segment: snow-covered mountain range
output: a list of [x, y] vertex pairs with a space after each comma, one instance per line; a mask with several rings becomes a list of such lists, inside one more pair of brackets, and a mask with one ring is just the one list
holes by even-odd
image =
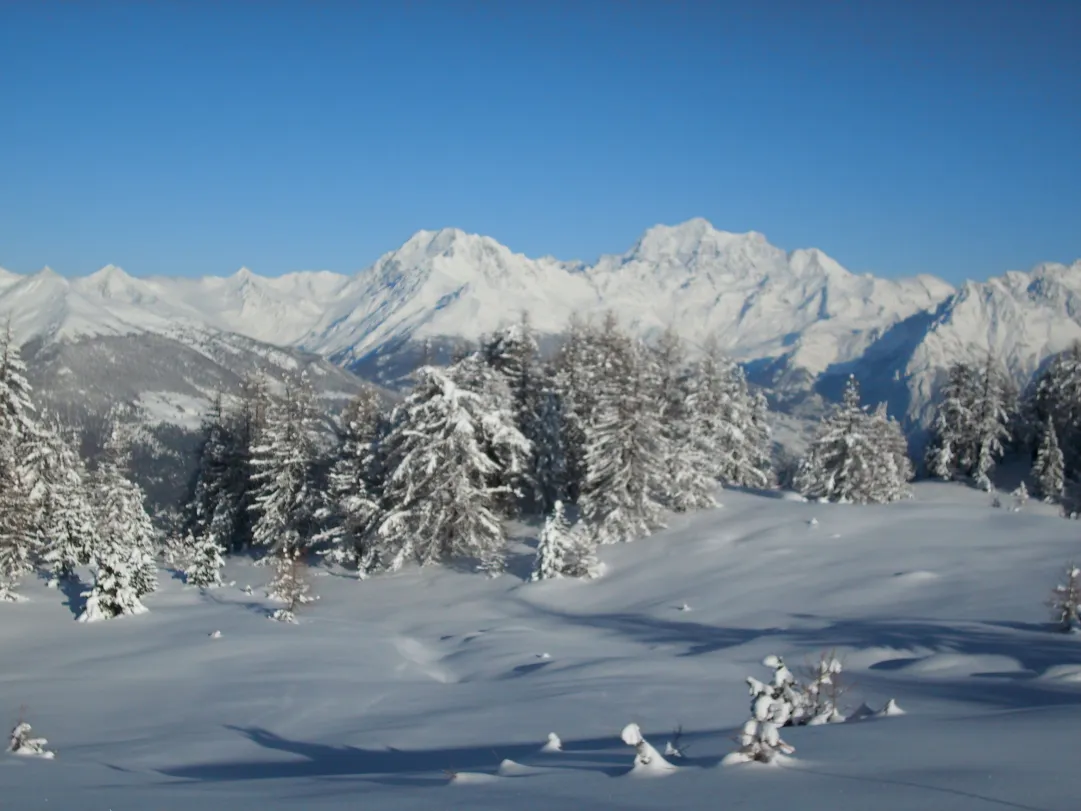
[[228, 278], [135, 278], [112, 265], [84, 278], [66, 279], [47, 269], [27, 277], [0, 271], [0, 317], [10, 315], [17, 339], [42, 346], [77, 343], [105, 337], [155, 335], [182, 342], [230, 342], [224, 336], [240, 336], [260, 344], [313, 353], [365, 376], [389, 383], [411, 367], [422, 342], [438, 347], [476, 339], [527, 312], [540, 334], [558, 335], [573, 312], [589, 315], [612, 309], [639, 333], [650, 334], [672, 324], [693, 342], [712, 332], [761, 381], [783, 388], [832, 390], [836, 376], [854, 371], [871, 386], [869, 396], [889, 399], [896, 410], [919, 422], [943, 368], [958, 357], [978, 357], [993, 348], [1020, 378], [1031, 374], [1043, 358], [1081, 337], [1081, 260], [1070, 266], [1050, 264], [955, 289], [932, 275], [894, 281], [854, 274], [816, 248], [784, 252], [755, 232], [739, 234], [717, 230], [703, 219], [650, 228], [627, 253], [602, 256], [594, 265], [520, 255], [490, 238], [452, 229], [421, 231], [353, 277], [319, 270], [266, 279], [244, 268]]

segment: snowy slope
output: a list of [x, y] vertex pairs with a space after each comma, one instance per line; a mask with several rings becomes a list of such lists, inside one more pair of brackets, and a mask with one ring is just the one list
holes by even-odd
[[[29, 603], [0, 605], [0, 698], [12, 725], [20, 709], [58, 755], [52, 762], [0, 754], [2, 801], [12, 808], [273, 810], [284, 809], [467, 809], [471, 811], [746, 808], [758, 811], [909, 811], [913, 809], [1067, 811], [1081, 794], [1075, 747], [1081, 718], [1081, 641], [1046, 630], [1043, 600], [1065, 561], [1079, 552], [1076, 527], [1036, 505], [1021, 514], [988, 508], [985, 495], [956, 485], [924, 484], [913, 501], [877, 507], [805, 504], [742, 493], [724, 493], [724, 509], [671, 519], [672, 528], [642, 542], [601, 549], [608, 571], [600, 581], [527, 583], [510, 574], [493, 580], [452, 570], [409, 571], [361, 582], [335, 575], [313, 578], [321, 600], [301, 613], [297, 627], [268, 621], [260, 589], [270, 572], [241, 562], [230, 564], [237, 585], [203, 595], [164, 577], [162, 591], [146, 599], [151, 613], [89, 626], [72, 621], [79, 601], [28, 583]], [[717, 766], [749, 710], [745, 676], [765, 676], [761, 658], [778, 653], [793, 665], [832, 647], [844, 656], [853, 686], [844, 706], [880, 706], [895, 696], [906, 716], [784, 731], [796, 755], [785, 767]], [[657, 748], [682, 723], [687, 757], [673, 775], [652, 781], [627, 776], [633, 754], [618, 732], [633, 720]], [[562, 736], [564, 752], [539, 752], [552, 730]]]
[[[966, 360], [977, 362], [986, 359], [989, 350], [1008, 368], [1019, 383], [1025, 383], [1048, 356], [1063, 350], [1081, 338], [1081, 260], [1072, 265], [1044, 264], [1029, 273], [1011, 272], [983, 283], [968, 282], [934, 309], [900, 323], [869, 348], [855, 368], [872, 388], [893, 396], [896, 411], [917, 425], [926, 423], [941, 374], [953, 361]], [[903, 380], [904, 388], [894, 385]]]

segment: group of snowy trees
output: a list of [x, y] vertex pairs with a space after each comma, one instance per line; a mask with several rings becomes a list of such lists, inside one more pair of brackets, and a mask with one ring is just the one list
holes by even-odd
[[804, 457], [800, 460], [794, 479], [794, 487], [807, 498], [854, 503], [886, 503], [909, 496], [908, 482], [913, 478], [913, 468], [909, 458], [907, 441], [899, 424], [887, 414], [884, 403], [872, 411], [861, 405], [859, 386], [855, 378], [850, 376], [844, 391], [842, 402], [824, 417]]
[[125, 447], [115, 434], [92, 469], [88, 469], [77, 451], [75, 435], [52, 417], [38, 415], [17, 345], [8, 331], [0, 336], [0, 600], [17, 601], [16, 587], [22, 578], [38, 569], [56, 580], [73, 577], [77, 567], [88, 565], [94, 569], [94, 584], [88, 592], [82, 622], [145, 611], [139, 599], [157, 588], [155, 533], [146, 511], [142, 491], [126, 475]]
[[[660, 525], [663, 509], [682, 511], [711, 506], [717, 485], [770, 486], [770, 442], [764, 398], [750, 390], [741, 370], [710, 341], [694, 356], [672, 330], [650, 345], [633, 337], [610, 315], [600, 323], [572, 320], [563, 344], [551, 358], [543, 359], [527, 318], [486, 338], [476, 350], [463, 349], [449, 367], [421, 366], [405, 399], [388, 411], [375, 392], [362, 392], [343, 413], [332, 443], [320, 423], [307, 382], [299, 378], [279, 397], [271, 397], [264, 384], [252, 384], [232, 408], [216, 403], [206, 419], [199, 471], [185, 516], [182, 548], [190, 582], [213, 586], [223, 553], [250, 548], [281, 557], [314, 550], [366, 573], [398, 569], [406, 562], [472, 561], [482, 571], [498, 573], [505, 565], [505, 519], [525, 514], [548, 516], [535, 577], [580, 576], [596, 572], [595, 545], [639, 538]], [[573, 529], [566, 521], [567, 510], [582, 519]]]
[[1063, 500], [1068, 482], [1081, 477], [1081, 344], [1074, 344], [1070, 349], [1052, 358], [1023, 393], [1019, 393], [1010, 376], [990, 355], [982, 364], [957, 363], [950, 368], [939, 398], [925, 464], [931, 475], [944, 479], [963, 478], [984, 489], [992, 490], [991, 475], [997, 462], [1010, 450], [1030, 453], [1032, 462], [1031, 479], [1038, 496], [1049, 503]]

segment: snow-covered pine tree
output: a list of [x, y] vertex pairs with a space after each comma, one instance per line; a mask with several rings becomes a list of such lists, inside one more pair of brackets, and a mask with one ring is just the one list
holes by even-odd
[[601, 355], [599, 333], [593, 326], [576, 315], [572, 315], [565, 332], [565, 337], [554, 362], [556, 390], [559, 396], [563, 425], [562, 445], [565, 450], [565, 482], [567, 498], [571, 503], [577, 503], [586, 474], [586, 431], [596, 417], [598, 397], [597, 387], [600, 379]]
[[971, 469], [975, 462], [973, 456], [975, 415], [973, 409], [977, 387], [976, 370], [969, 364], [955, 363], [948, 370], [946, 383], [940, 391], [926, 457], [926, 465], [931, 475], [946, 480], [952, 479], [958, 471]]
[[[226, 545], [229, 552], [249, 550], [254, 544], [252, 533], [256, 518], [255, 501], [258, 485], [255, 479], [258, 471], [253, 463], [256, 448], [262, 444], [268, 416], [272, 403], [269, 380], [265, 372], [260, 370], [242, 381], [240, 398], [234, 409], [228, 414], [227, 423], [232, 440], [232, 461], [229, 467], [233, 473], [229, 488], [237, 505], [232, 526], [232, 543]], [[218, 537], [224, 540], [227, 527], [223, 526]]]
[[31, 464], [35, 477], [33, 489], [38, 493], [32, 500], [36, 507], [35, 525], [42, 551], [42, 563], [55, 579], [72, 577], [77, 566], [89, 564], [94, 550], [99, 544], [93, 506], [91, 501], [90, 480], [84, 464], [76, 449], [76, 440], [72, 432], [52, 419], [41, 427], [38, 449]]
[[584, 518], [601, 544], [629, 541], [647, 534], [661, 525], [662, 507], [656, 498], [664, 489], [665, 472], [661, 442], [661, 417], [642, 344], [626, 335], [613, 315], [608, 314], [600, 338], [601, 363], [597, 385], [597, 404], [595, 417], [586, 427], [586, 477], [581, 486], [579, 504]]
[[341, 415], [337, 457], [328, 476], [328, 504], [325, 517], [330, 526], [321, 535], [332, 544], [325, 557], [334, 562], [356, 566], [361, 573], [367, 572], [373, 564], [374, 534], [382, 518], [381, 494], [382, 474], [377, 445], [386, 426], [381, 399], [374, 389], [363, 389], [347, 406]]
[[532, 475], [532, 445], [518, 427], [518, 420], [514, 412], [514, 401], [504, 376], [486, 363], [479, 352], [461, 360], [448, 369], [447, 373], [460, 390], [475, 393], [484, 417], [479, 421], [481, 446], [494, 463], [489, 484], [498, 512], [505, 517], [515, 517], [522, 502], [533, 503], [536, 491], [536, 483]]
[[982, 367], [959, 362], [950, 368], [947, 381], [940, 394], [926, 460], [927, 466], [932, 475], [946, 479], [959, 475], [969, 477], [978, 486], [985, 490], [990, 488], [990, 476], [997, 460], [1003, 452], [1016, 396], [1012, 382], [990, 353]]
[[660, 491], [657, 495], [664, 505], [677, 512], [715, 507], [716, 480], [711, 471], [717, 448], [713, 447], [705, 430], [706, 425], [699, 412], [698, 395], [683, 340], [670, 327], [662, 334], [653, 348], [643, 359], [660, 419], [659, 449], [662, 456], [663, 472]]
[[224, 564], [223, 554], [237, 542], [235, 538], [239, 509], [237, 479], [238, 456], [236, 442], [224, 406], [220, 390], [213, 400], [203, 423], [199, 462], [192, 488], [192, 494], [185, 511], [183, 542], [185, 579], [189, 584], [204, 587], [213, 587], [221, 584], [220, 570]]
[[795, 679], [780, 657], [770, 655], [763, 660], [764, 665], [773, 669], [773, 676], [768, 684], [751, 677], [747, 678], [751, 700], [751, 717], [742, 728], [739, 738], [740, 748], [724, 758], [723, 763], [727, 765], [749, 762], [772, 763], [779, 756], [794, 753], [794, 748], [780, 738], [780, 729], [788, 724], [792, 718], [795, 706], [799, 699], [795, 689]]
[[0, 600], [16, 600], [15, 589], [20, 579], [33, 569], [34, 561], [40, 550], [35, 524], [35, 512], [29, 490], [31, 476], [24, 456], [28, 442], [36, 439], [38, 434], [31, 397], [32, 391], [25, 377], [25, 367], [9, 326], [0, 337]]
[[882, 503], [906, 497], [908, 493], [907, 482], [911, 477], [911, 466], [902, 450], [904, 441], [897, 423], [887, 418], [883, 408], [869, 415], [860, 403], [859, 385], [854, 376], [850, 377], [841, 403], [824, 418], [797, 470], [794, 483], [798, 491], [809, 498], [856, 503]]
[[300, 558], [300, 551], [285, 549], [274, 556], [275, 568], [275, 575], [268, 587], [267, 594], [269, 598], [283, 602], [285, 606], [272, 612], [270, 616], [274, 620], [290, 623], [296, 623], [295, 613], [299, 606], [310, 602], [314, 599], [310, 595], [310, 586], [305, 575], [305, 567]]
[[507, 494], [505, 486], [493, 486], [503, 472], [485, 447], [492, 437], [499, 436], [503, 444], [529, 448], [507, 410], [488, 411], [489, 404], [481, 394], [461, 388], [448, 372], [426, 366], [416, 371], [414, 388], [406, 400], [395, 409], [386, 441], [387, 474], [383, 492], [387, 513], [378, 530], [377, 559], [381, 569], [396, 570], [411, 557], [423, 565], [450, 559], [475, 558], [482, 570], [494, 573], [502, 570], [507, 536], [497, 511], [495, 497]]
[[762, 395], [751, 391], [741, 368], [724, 354], [715, 335], [710, 334], [704, 342], [693, 375], [695, 413], [700, 424], [698, 430], [711, 449], [709, 467], [711, 474], [724, 485], [764, 488], [774, 484], [771, 456], [771, 438], [768, 424], [766, 399]]
[[1065, 568], [1065, 582], [1055, 587], [1052, 591], [1051, 599], [1048, 603], [1054, 620], [1062, 631], [1071, 632], [1081, 627], [1081, 568], [1072, 563]]
[[1047, 365], [1033, 385], [1027, 408], [1035, 427], [1041, 431], [1041, 439], [1048, 418], [1052, 422], [1059, 447], [1063, 456], [1064, 477], [1081, 477], [1081, 342], [1075, 342], [1069, 349], [1054, 357]]
[[273, 557], [306, 550], [315, 532], [317, 512], [320, 506], [319, 495], [312, 486], [318, 451], [316, 432], [318, 416], [314, 401], [314, 393], [304, 373], [287, 382], [283, 398], [271, 404], [257, 445], [252, 450], [253, 483], [255, 488], [251, 509], [254, 514], [252, 537], [254, 544]]
[[1016, 394], [1011, 381], [998, 366], [993, 356], [989, 353], [983, 369], [980, 392], [981, 396], [977, 403], [975, 427], [976, 433], [976, 466], [973, 472], [976, 486], [988, 491], [993, 487], [990, 478], [997, 461], [1004, 452], [1004, 442], [1010, 439], [1008, 427], [1015, 409]]
[[568, 495], [568, 450], [565, 444], [565, 430], [564, 405], [554, 370], [547, 369], [544, 375], [539, 400], [538, 411], [532, 438], [534, 471], [533, 476], [541, 507], [546, 513], [551, 511], [555, 503], [565, 500]]
[[125, 587], [130, 585], [136, 599], [157, 590], [156, 533], [145, 507], [145, 497], [140, 487], [127, 476], [125, 468], [126, 450], [119, 432], [113, 428], [103, 453], [90, 477], [92, 500], [97, 528], [97, 549], [92, 550], [93, 565], [98, 569], [95, 589], [111, 576], [116, 580], [103, 587], [117, 599]]
[[563, 577], [568, 567], [568, 558], [573, 542], [565, 516], [563, 504], [557, 501], [546, 519], [538, 540], [538, 546], [530, 580], [536, 581]]
[[143, 563], [136, 547], [129, 545], [130, 539], [113, 537], [111, 533], [104, 536], [94, 556], [94, 582], [92, 587], [81, 595], [86, 598], [85, 608], [78, 618], [78, 622], [94, 622], [127, 615], [141, 614], [148, 611], [140, 600], [142, 587], [138, 584]]
[[1043, 425], [1038, 452], [1032, 470], [1032, 476], [1037, 488], [1037, 495], [1049, 504], [1062, 500], [1065, 481], [1064, 476], [1064, 461], [1062, 452], [1059, 446], [1053, 419], [1049, 413]]

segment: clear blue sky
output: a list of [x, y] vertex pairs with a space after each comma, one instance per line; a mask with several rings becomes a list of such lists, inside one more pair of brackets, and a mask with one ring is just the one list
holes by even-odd
[[743, 0], [736, 2], [335, 2], [39, 3], [0, 3], [0, 266], [27, 273], [47, 264], [71, 276], [114, 262], [136, 275], [230, 273], [243, 264], [267, 275], [311, 267], [356, 272], [421, 228], [458, 227], [492, 236], [519, 252], [586, 259], [627, 249], [647, 226], [705, 216], [721, 229], [760, 231], [781, 248], [819, 246], [851, 269], [893, 276], [932, 271], [952, 281], [1081, 256], [1081, 0]]

